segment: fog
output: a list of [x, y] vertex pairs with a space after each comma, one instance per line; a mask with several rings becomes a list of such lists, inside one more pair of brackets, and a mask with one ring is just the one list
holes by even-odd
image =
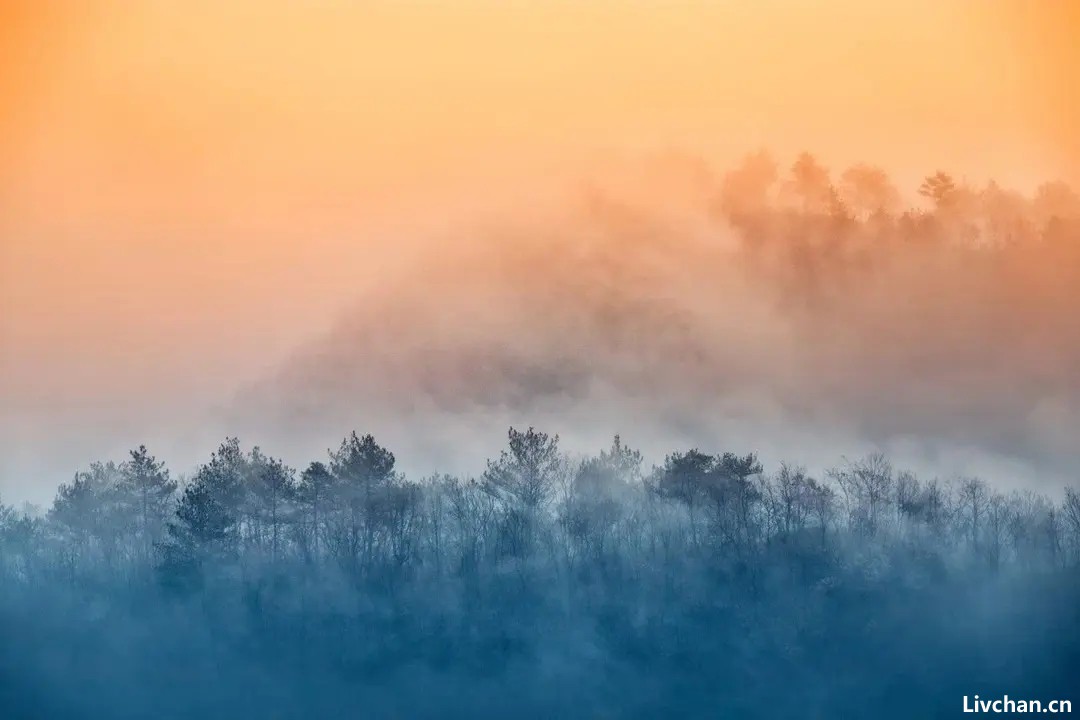
[[[471, 0], [437, 8], [424, 5], [246, 3], [127, 6], [103, 1], [53, 9], [19, 2], [4, 8], [0, 198], [0, 492], [41, 503], [75, 468], [147, 441], [176, 467], [191, 467], [226, 433], [288, 441], [283, 453], [322, 447], [353, 421], [408, 439], [401, 409], [436, 399], [446, 418], [407, 418], [491, 442], [489, 429], [541, 411], [524, 409], [548, 390], [522, 374], [576, 373], [573, 392], [595, 398], [567, 440], [582, 446], [632, 411], [650, 454], [668, 439], [722, 433], [749, 437], [770, 456], [824, 457], [884, 445], [943, 472], [999, 468], [1025, 482], [1039, 444], [1048, 444], [1044, 470], [1054, 472], [1075, 403], [1060, 383], [1006, 386], [1016, 395], [992, 406], [976, 390], [1014, 372], [1061, 378], [1059, 340], [1047, 334], [1006, 352], [980, 377], [932, 378], [916, 392], [910, 382], [911, 352], [935, 353], [932, 364], [979, 362], [948, 346], [954, 326], [992, 342], [971, 304], [980, 291], [963, 294], [941, 271], [906, 288], [921, 271], [895, 263], [862, 294], [847, 310], [821, 310], [820, 326], [777, 305], [784, 281], [720, 259], [737, 241], [705, 197], [748, 150], [771, 149], [783, 174], [799, 152], [809, 149], [834, 175], [862, 161], [886, 168], [910, 208], [923, 178], [941, 167], [978, 190], [991, 178], [1031, 199], [1040, 183], [1058, 178], [1078, 184], [1075, 13], [1068, 4], [984, 3], [712, 3], [497, 4]], [[615, 272], [643, 273], [664, 291], [631, 284], [621, 305], [649, 333], [666, 313], [679, 314], [691, 338], [674, 331], [635, 361], [627, 345], [596, 338], [596, 311], [574, 321], [568, 299], [548, 324], [518, 335], [513, 328], [536, 318], [530, 299], [551, 291], [517, 284], [529, 248], [562, 242], [597, 260], [628, 235], [666, 238], [673, 252], [637, 248], [620, 268], [554, 269], [551, 286], [617, 282]], [[349, 332], [382, 332], [374, 307], [414, 319], [410, 347], [457, 357], [488, 353], [504, 366], [414, 398], [387, 399], [385, 387], [415, 388], [425, 359], [406, 359], [394, 381], [356, 377], [371, 359], [350, 344]], [[324, 415], [299, 432], [289, 414], [312, 377], [355, 393], [358, 406], [379, 388], [379, 420], [332, 393]], [[660, 201], [654, 164], [670, 152], [703, 161], [714, 183], [682, 180]], [[935, 336], [898, 338], [907, 349], [872, 361], [864, 342], [880, 349], [886, 313], [901, 313], [903, 327]], [[429, 431], [414, 462], [425, 470], [463, 464]], [[249, 409], [251, 384], [278, 398], [266, 417]], [[936, 313], [921, 291], [946, 293], [961, 319]], [[590, 193], [628, 213], [614, 228], [610, 211], [585, 211]], [[504, 290], [518, 298], [499, 314], [466, 310], [473, 303], [498, 302]], [[474, 284], [490, 280], [489, 297], [446, 279], [456, 266]], [[634, 374], [653, 377], [660, 398], [626, 388]], [[347, 370], [312, 369], [311, 353], [326, 353]], [[929, 418], [950, 437], [926, 447]], [[531, 385], [504, 399], [507, 374]], [[474, 328], [457, 327], [456, 306], [478, 318]], [[441, 284], [440, 300], [424, 294], [423, 281]], [[997, 277], [981, 270], [967, 276], [976, 286]], [[680, 343], [695, 348], [700, 365], [683, 358]], [[508, 242], [522, 242], [521, 255], [501, 256]], [[938, 390], [945, 384], [963, 386], [951, 401]], [[569, 348], [553, 337], [572, 324]], [[718, 338], [736, 332], [743, 351]], [[534, 367], [567, 358], [564, 370]], [[496, 374], [486, 395], [475, 386]]]
[[[298, 348], [280, 368], [241, 393], [229, 416], [234, 426], [251, 427], [257, 440], [311, 454], [341, 427], [370, 427], [431, 469], [477, 472], [461, 458], [491, 453], [490, 441], [505, 424], [557, 422], [568, 445], [584, 451], [612, 432], [633, 432], [648, 454], [674, 444], [732, 443], [752, 446], [772, 461], [830, 462], [835, 456], [884, 449], [929, 472], [985, 475], [1008, 486], [1051, 488], [1072, 476], [1079, 393], [1074, 368], [1080, 357], [1080, 339], [1072, 316], [1078, 300], [1075, 225], [1061, 225], [1054, 238], [1036, 231], [1037, 204], [992, 186], [968, 217], [914, 230], [934, 215], [882, 216], [833, 224], [828, 217], [776, 206], [740, 228], [721, 209], [726, 179], [688, 156], [669, 155], [621, 168], [618, 180], [597, 178], [556, 205], [439, 233], [405, 271], [386, 271], [328, 332]], [[783, 196], [784, 178], [769, 190]]]
[[[154, 318], [162, 326], [154, 345], [101, 346], [89, 335], [83, 375], [64, 373], [36, 393], [13, 387], [23, 401], [8, 413], [7, 497], [46, 500], [52, 485], [20, 482], [20, 474], [45, 467], [55, 483], [92, 457], [117, 457], [134, 443], [148, 441], [179, 467], [190, 467], [226, 434], [275, 448], [293, 463], [322, 451], [345, 427], [375, 432], [403, 451], [409, 473], [476, 472], [507, 424], [557, 424], [568, 448], [583, 453], [614, 432], [630, 433], [652, 461], [672, 446], [729, 443], [754, 448], [771, 463], [796, 459], [819, 471], [839, 456], [883, 450], [914, 468], [943, 477], [975, 474], [1007, 487], [1059, 488], [1074, 475], [1080, 391], [1074, 369], [1080, 361], [1080, 335], [1073, 317], [1078, 301], [1077, 195], [1061, 182], [1042, 183], [1026, 194], [994, 183], [957, 182], [955, 207], [942, 208], [878, 170], [882, 207], [852, 169], [819, 166], [823, 193], [835, 192], [837, 208], [797, 194], [795, 161], [757, 150], [723, 168], [690, 152], [669, 151], [595, 159], [589, 169], [489, 195], [483, 206], [447, 203], [434, 220], [385, 220], [357, 233], [372, 238], [370, 263], [343, 237], [307, 256], [302, 240], [281, 259], [304, 284], [272, 293], [258, 267], [230, 256], [206, 299], [199, 288], [180, 287], [176, 315]], [[194, 301], [224, 320], [213, 339], [193, 356], [182, 331]], [[245, 325], [223, 301], [247, 288], [272, 298]], [[92, 384], [111, 361], [132, 365], [119, 386]], [[43, 453], [37, 434], [46, 422], [65, 438], [64, 446]], [[349, 254], [345, 263], [334, 262], [335, 242]], [[41, 357], [44, 368], [61, 362], [66, 358]], [[68, 427], [48, 421], [59, 410]]]

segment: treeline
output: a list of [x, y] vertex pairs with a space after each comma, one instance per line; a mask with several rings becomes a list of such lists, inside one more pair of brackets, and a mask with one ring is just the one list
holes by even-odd
[[[766, 150], [749, 154], [717, 179], [707, 183], [714, 211], [757, 238], [776, 230], [776, 214], [805, 223], [808, 215], [831, 219], [830, 234], [864, 226], [875, 233], [997, 246], [1056, 237], [1070, 230], [1075, 232], [1080, 216], [1080, 196], [1064, 181], [1043, 182], [1029, 195], [991, 181], [979, 186], [940, 170], [927, 175], [912, 193], [902, 192], [883, 169], [868, 163], [859, 163], [834, 174], [812, 154], [803, 151], [786, 169]], [[914, 194], [922, 201], [922, 208], [911, 203]]]
[[[767, 285], [800, 302], [810, 302], [814, 312], [829, 312], [829, 304], [874, 293], [866, 284], [877, 284], [894, 292], [939, 294], [942, 306], [964, 307], [964, 301], [980, 298], [1003, 308], [986, 309], [1012, 331], [1013, 315], [1048, 314], [1056, 328], [1067, 299], [1073, 298], [1080, 266], [1080, 195], [1063, 180], [1043, 182], [1031, 192], [1022, 192], [990, 180], [980, 185], [941, 170], [928, 174], [915, 187], [899, 188], [884, 170], [870, 163], [859, 163], [835, 172], [806, 151], [785, 166], [764, 150], [746, 155], [738, 164], [707, 181], [704, 199], [712, 215], [733, 229], [750, 263], [743, 269], [758, 272]], [[1064, 343], [1075, 349], [1076, 333], [1066, 326]]]
[[[10, 640], [0, 657], [0, 700], [25, 711], [98, 717], [279, 712], [287, 716], [364, 711], [369, 716], [527, 715], [532, 716], [671, 716], [820, 717], [837, 712], [904, 718], [923, 711], [951, 712], [962, 695], [997, 688], [1062, 696], [1080, 669], [1080, 492], [1068, 488], [1059, 502], [1031, 491], [999, 492], [977, 479], [927, 480], [895, 468], [881, 454], [845, 462], [817, 479], [791, 464], [765, 470], [754, 454], [674, 452], [652, 469], [616, 436], [611, 447], [590, 458], [570, 459], [557, 438], [532, 428], [509, 431], [507, 446], [476, 479], [440, 475], [413, 482], [396, 470], [394, 454], [369, 435], [350, 434], [329, 456], [298, 471], [231, 438], [182, 483], [142, 446], [121, 463], [97, 463], [62, 486], [44, 517], [0, 508], [0, 629]], [[186, 677], [184, 691], [153, 674], [153, 669]]]

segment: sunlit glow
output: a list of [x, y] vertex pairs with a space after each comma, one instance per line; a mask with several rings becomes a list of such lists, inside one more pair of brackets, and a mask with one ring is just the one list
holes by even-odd
[[[400, 258], [413, 237], [443, 231], [464, 215], [498, 206], [519, 207], [565, 179], [620, 155], [678, 149], [720, 166], [764, 145], [783, 158], [810, 149], [836, 170], [868, 160], [885, 167], [912, 202], [921, 176], [942, 167], [979, 185], [991, 177], [1029, 193], [1046, 179], [1077, 180], [1080, 156], [1078, 9], [1070, 3], [904, 1], [627, 2], [494, 2], [144, 2], [34, 3], [17, 1], [0, 10], [0, 403], [0, 443], [20, 450], [3, 454], [0, 487], [13, 484], [50, 433], [77, 435], [92, 417], [120, 423], [119, 448], [156, 413], [181, 416], [234, 390], [240, 381], [274, 366], [298, 344], [329, 326], [340, 309]], [[113, 449], [86, 439], [83, 449], [92, 457]]]

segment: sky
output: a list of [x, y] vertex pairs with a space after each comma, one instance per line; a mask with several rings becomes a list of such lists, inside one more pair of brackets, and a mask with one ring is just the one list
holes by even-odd
[[432, 252], [432, 242], [491, 214], [535, 211], [564, 180], [611, 158], [676, 149], [720, 164], [763, 145], [783, 157], [808, 149], [836, 168], [867, 159], [887, 168], [908, 193], [925, 173], [941, 168], [980, 182], [990, 177], [1026, 190], [1052, 177], [1080, 182], [1080, 49], [1080, 5], [986, 0], [880, 2], [776, 0], [757, 2], [540, 1], [342, 2], [11, 2], [0, 9], [0, 494], [42, 501], [78, 467], [146, 441], [182, 470], [213, 448], [200, 420], [332, 327], [343, 312]]

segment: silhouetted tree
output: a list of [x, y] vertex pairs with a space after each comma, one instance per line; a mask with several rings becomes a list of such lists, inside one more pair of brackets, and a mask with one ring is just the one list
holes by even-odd
[[1062, 508], [1063, 524], [1066, 526], [1072, 548], [1074, 563], [1080, 564], [1080, 492], [1075, 488], [1066, 487], [1065, 492], [1065, 501]]
[[588, 552], [595, 556], [602, 556], [609, 545], [609, 536], [622, 514], [626, 496], [634, 485], [641, 484], [642, 453], [631, 449], [622, 443], [620, 436], [616, 435], [610, 448], [601, 452], [599, 456], [586, 459], [579, 465], [572, 482], [572, 491], [563, 509], [563, 521], [571, 537]]
[[501, 452], [499, 459], [488, 461], [488, 467], [483, 476], [484, 486], [489, 492], [512, 505], [531, 511], [546, 506], [554, 496], [558, 477], [563, 468], [562, 460], [558, 448], [558, 435], [552, 437], [531, 427], [523, 432], [510, 427], [508, 434], [508, 449]]
[[191, 484], [184, 488], [177, 506], [174, 520], [167, 525], [167, 538], [159, 545], [161, 556], [158, 568], [163, 584], [171, 590], [184, 592], [196, 589], [202, 585], [204, 563], [224, 557], [231, 551], [228, 542], [231, 529], [236, 525], [236, 518], [219, 499], [218, 486], [220, 476], [215, 474], [215, 469], [204, 466]]
[[924, 179], [918, 190], [919, 194], [933, 202], [936, 209], [940, 211], [948, 208], [955, 203], [957, 192], [957, 186], [950, 175], [942, 171], [938, 171]]
[[961, 479], [959, 485], [959, 500], [968, 528], [969, 541], [973, 550], [978, 550], [980, 533], [980, 525], [986, 512], [990, 497], [988, 489], [982, 480], [970, 477]]
[[151, 455], [145, 446], [141, 445], [135, 450], [130, 451], [130, 459], [120, 467], [120, 489], [127, 511], [137, 518], [139, 538], [145, 558], [150, 558], [154, 546], [160, 539], [173, 504], [173, 498], [177, 488], [164, 464]]
[[659, 471], [655, 484], [655, 490], [661, 497], [676, 500], [687, 508], [692, 543], [697, 544], [697, 531], [696, 512], [708, 497], [707, 489], [717, 465], [717, 459], [696, 449], [692, 449], [686, 452], [678, 452], [668, 455]]
[[249, 514], [254, 520], [260, 546], [265, 539], [266, 529], [269, 528], [270, 555], [273, 562], [278, 561], [281, 531], [285, 522], [291, 518], [291, 503], [295, 498], [296, 487], [293, 477], [293, 471], [278, 460], [264, 455], [259, 449], [255, 447], [248, 462]]
[[851, 524], [872, 536], [878, 531], [880, 522], [888, 505], [894, 496], [893, 483], [894, 478], [892, 464], [881, 453], [874, 453], [861, 460], [847, 462], [845, 467], [833, 471], [832, 475], [843, 493]]
[[61, 484], [49, 513], [49, 520], [63, 531], [69, 575], [74, 580], [79, 557], [90, 558], [96, 548], [107, 565], [111, 565], [115, 558], [119, 532], [122, 527], [118, 521], [120, 507], [118, 489], [119, 470], [113, 462], [105, 463], [93, 463], [88, 471], [77, 473], [70, 484]]
[[393, 453], [378, 444], [371, 434], [360, 437], [353, 431], [330, 456], [330, 468], [335, 480], [335, 489], [345, 515], [344, 534], [338, 533], [337, 546], [354, 571], [371, 571], [379, 525], [386, 520], [389, 504], [398, 478], [394, 472], [395, 458]]
[[246, 483], [249, 467], [248, 460], [240, 448], [238, 439], [234, 437], [226, 439], [212, 456], [210, 461], [199, 468], [196, 474], [196, 481], [201, 487], [200, 492], [208, 493], [213, 499], [233, 521], [230, 525], [229, 542], [235, 544], [239, 542], [242, 529], [241, 524], [246, 503], [248, 488]]
[[309, 561], [318, 557], [320, 550], [320, 541], [327, 515], [327, 508], [331, 505], [336, 494], [335, 477], [322, 462], [313, 462], [303, 471], [297, 490], [297, 497], [304, 511], [310, 530], [311, 555]]
[[751, 477], [762, 475], [763, 469], [755, 454], [739, 455], [725, 452], [719, 459], [707, 478], [706, 491], [711, 501], [713, 525], [721, 535], [723, 541], [741, 553], [747, 552], [756, 539], [757, 529], [754, 515], [756, 505], [761, 498], [760, 490], [751, 481]]
[[541, 514], [553, 499], [565, 469], [564, 461], [558, 450], [558, 435], [552, 437], [531, 427], [524, 431], [519, 431], [511, 427], [508, 432], [508, 449], [502, 451], [498, 459], [488, 461], [482, 480], [483, 489], [499, 503], [501, 509], [498, 546], [502, 554], [523, 559], [531, 553], [535, 543]]

